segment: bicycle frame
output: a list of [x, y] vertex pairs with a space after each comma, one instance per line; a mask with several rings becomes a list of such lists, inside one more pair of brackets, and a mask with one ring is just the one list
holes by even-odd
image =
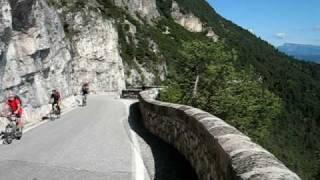
[[88, 95], [87, 94], [83, 94], [82, 97], [82, 105], [85, 106], [86, 106], [87, 102], [87, 97]]
[[17, 138], [16, 134], [17, 130], [17, 121], [19, 118], [14, 115], [10, 115], [12, 116], [6, 116], [6, 117], [9, 122], [5, 128], [5, 131], [3, 132], [1, 132], [2, 138], [7, 144], [11, 144], [13, 139], [16, 139]]
[[52, 108], [49, 115], [50, 115], [50, 119], [52, 120], [60, 118], [60, 113], [58, 109], [58, 104], [54, 104], [53, 103]]

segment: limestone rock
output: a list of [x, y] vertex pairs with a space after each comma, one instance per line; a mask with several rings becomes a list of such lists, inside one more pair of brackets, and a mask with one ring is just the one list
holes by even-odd
[[151, 20], [160, 16], [159, 12], [158, 12], [156, 4], [156, 0], [115, 0], [114, 2], [116, 6], [122, 7], [130, 12], [130, 14], [136, 16], [136, 12], [137, 13], [141, 16], [147, 19], [147, 20]]
[[[171, 14], [172, 18], [176, 21], [175, 22], [179, 24], [189, 31], [194, 32], [203, 32], [207, 31], [207, 32], [206, 36], [211, 39], [215, 42], [218, 41], [219, 38], [216, 34], [211, 27], [207, 27], [198, 17], [191, 13], [183, 13], [183, 12], [176, 1], [172, 1]], [[167, 34], [168, 32], [164, 33]]]
[[0, 75], [1, 85], [0, 102], [10, 90], [21, 96], [26, 109], [26, 116], [34, 116], [33, 109], [39, 108], [37, 119], [41, 116], [48, 112], [48, 108], [44, 109], [42, 107], [47, 104], [50, 93], [52, 89], [58, 89], [62, 92], [62, 96], [66, 97], [71, 94], [70, 83], [70, 78], [71, 70], [70, 66], [71, 58], [69, 44], [64, 40], [65, 36], [62, 24], [56, 11], [48, 6], [44, 0], [10, 0], [10, 4], [5, 0], [0, 0], [1, 7], [0, 11], [1, 17], [0, 26], [1, 42], [1, 64]]
[[116, 27], [113, 21], [108, 19], [104, 19], [102, 15], [97, 12], [86, 10], [69, 14], [66, 20], [69, 27], [69, 31], [73, 32], [71, 39], [73, 54], [72, 68], [73, 68], [72, 78], [73, 88], [75, 92], [78, 92], [81, 84], [85, 81], [89, 81], [91, 84], [91, 89], [97, 92], [107, 92], [112, 91], [120, 93], [122, 89], [125, 89], [124, 70], [122, 59], [120, 56], [118, 41], [118, 35]]
[[188, 30], [192, 32], [202, 32], [204, 28], [203, 25], [203, 24], [200, 19], [193, 14], [192, 13], [184, 14], [182, 13], [180, 8], [177, 2], [173, 1], [172, 4], [172, 10], [171, 15], [176, 22], [177, 23], [184, 27]]

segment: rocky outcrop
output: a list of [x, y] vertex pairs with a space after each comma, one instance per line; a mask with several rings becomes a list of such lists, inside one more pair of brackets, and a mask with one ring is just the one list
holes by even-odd
[[208, 31], [206, 35], [209, 39], [210, 38], [215, 42], [217, 42], [219, 40], [219, 36], [214, 32], [212, 28], [207, 28], [207, 32]]
[[150, 70], [144, 67], [140, 64], [139, 64], [134, 58], [135, 68], [129, 67], [130, 66], [126, 65], [126, 85], [127, 83], [128, 87], [143, 86], [153, 86], [157, 80], [158, 77], [160, 79], [158, 80], [164, 81], [166, 77], [167, 72], [166, 68], [166, 64], [167, 63], [163, 62], [157, 65], [157, 73], [155, 74], [154, 72], [150, 72]]
[[178, 3], [174, 1], [172, 3], [171, 15], [176, 22], [177, 23], [184, 27], [188, 30], [192, 32], [201, 32], [204, 30], [204, 26], [200, 19], [193, 14], [192, 13], [184, 14], [182, 13]]
[[151, 20], [155, 18], [160, 16], [160, 15], [157, 9], [156, 0], [114, 0], [115, 5], [123, 8], [129, 11], [131, 15], [135, 16], [138, 14], [142, 17], [143, 17], [150, 21]]
[[202, 32], [207, 31], [207, 37], [211, 38], [212, 40], [216, 42], [219, 38], [215, 33], [212, 28], [208, 27], [196, 16], [190, 12], [185, 13], [185, 12], [182, 11], [179, 5], [176, 1], [172, 1], [171, 14], [172, 17], [175, 21], [177, 23], [184, 27], [186, 29], [192, 32]]
[[122, 89], [125, 89], [125, 84], [124, 69], [121, 56], [120, 58], [118, 39], [118, 34], [114, 20], [103, 18], [103, 16], [100, 12], [87, 9], [83, 9], [74, 13], [73, 11], [66, 14], [65, 23], [68, 26], [66, 30], [69, 32], [69, 36], [71, 41], [73, 57], [72, 66], [72, 77], [73, 88], [76, 92], [80, 89], [80, 85], [85, 81], [89, 81], [91, 84], [91, 89], [97, 92], [115, 92], [120, 93]]
[[140, 93], [140, 110], [142, 114], [144, 126], [154, 134], [173, 146], [189, 160], [191, 164], [197, 172], [199, 179], [210, 180], [214, 179], [235, 180], [233, 179], [242, 180], [301, 180], [298, 176], [290, 170], [273, 155], [269, 152], [253, 142], [246, 136], [222, 120], [204, 111], [188, 106], [162, 102], [155, 100], [159, 90], [153, 89]]
[[[161, 52], [158, 44], [153, 40], [149, 37], [145, 36], [144, 39], [141, 38], [143, 35], [141, 31], [141, 26], [144, 26], [144, 24], [137, 24], [137, 21], [131, 23], [127, 18], [120, 24], [125, 27], [126, 32], [122, 34], [124, 37], [125, 42], [121, 42], [128, 46], [120, 51], [127, 51], [124, 49], [131, 49], [131, 51], [124, 62], [125, 70], [125, 79], [127, 87], [135, 87], [144, 85], [147, 86], [151, 86], [157, 84], [161, 81], [165, 80], [167, 73], [166, 66], [166, 62]], [[141, 54], [141, 48], [144, 54], [147, 51], [149, 55], [142, 57], [137, 57], [136, 51], [139, 50]], [[143, 58], [143, 60], [140, 59]]]
[[155, 75], [149, 72], [136, 61], [134, 58], [135, 68], [131, 68], [127, 65], [126, 79], [126, 83], [129, 87], [133, 87], [137, 85], [139, 86], [146, 85], [152, 85], [154, 81], [155, 77]]
[[[10, 90], [21, 96], [26, 112], [27, 117], [36, 117], [27, 119], [38, 119], [44, 114], [48, 112], [48, 101], [50, 93], [52, 89], [59, 89], [62, 93], [62, 97], [68, 97], [72, 92], [70, 87], [71, 73], [71, 61], [72, 61], [69, 44], [65, 40], [65, 35], [64, 30], [57, 13], [42, 0], [25, 0], [21, 1], [15, 0], [0, 0], [1, 7], [0, 11], [1, 17], [0, 26], [1, 46], [1, 66], [0, 75], [1, 85], [0, 89], [2, 90], [0, 96], [3, 99]], [[38, 109], [37, 114], [32, 110]]]
[[[0, 77], [3, 77], [5, 72], [6, 59], [6, 51], [7, 51], [10, 38], [12, 30], [12, 22], [11, 7], [8, 0], [0, 0], [0, 45]], [[2, 78], [0, 78], [0, 84], [3, 84]]]

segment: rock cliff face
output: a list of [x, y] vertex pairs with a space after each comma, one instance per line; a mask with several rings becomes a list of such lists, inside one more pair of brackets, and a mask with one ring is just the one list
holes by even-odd
[[156, 4], [156, 0], [114, 0], [115, 5], [123, 8], [127, 10], [128, 10], [131, 15], [136, 16], [137, 12], [140, 16], [147, 18], [149, 20], [151, 20], [155, 18], [160, 16], [159, 12], [158, 12]]
[[1, 0], [0, 23], [1, 28], [0, 32], [1, 62], [0, 78], [1, 84], [1, 95], [2, 100], [10, 90], [20, 95], [24, 103], [27, 116], [40, 116], [47, 108], [37, 111], [37, 113], [33, 113], [33, 108], [41, 109], [47, 104], [50, 91], [55, 88], [60, 89], [64, 97], [68, 97], [71, 93], [71, 57], [69, 44], [64, 40], [65, 36], [64, 30], [57, 13], [42, 0], [26, 0], [22, 1], [14, 0]]
[[[48, 106], [49, 96], [52, 89], [58, 89], [61, 93], [63, 98], [71, 97], [75, 93], [79, 92], [80, 85], [83, 81], [87, 81], [91, 82], [91, 88], [97, 92], [107, 92], [112, 91], [118, 93], [125, 88], [124, 72], [122, 60], [119, 54], [118, 41], [118, 33], [112, 20], [105, 20], [98, 12], [88, 11], [74, 12], [67, 14], [64, 20], [71, 22], [69, 29], [76, 33], [70, 37], [66, 37], [70, 32], [66, 33], [64, 25], [60, 14], [44, 0], [25, 0], [21, 1], [15, 0], [0, 0], [1, 9], [0, 10], [0, 80], [1, 84], [0, 101], [4, 100], [8, 92], [13, 92], [19, 95], [22, 99], [24, 105], [26, 118], [29, 120], [38, 119], [48, 113], [50, 107]], [[70, 106], [70, 101], [64, 106]]]
[[74, 91], [80, 90], [80, 85], [85, 81], [89, 81], [91, 84], [91, 89], [97, 92], [110, 92], [108, 91], [118, 92], [125, 88], [124, 69], [118, 46], [118, 35], [114, 20], [110, 19], [104, 19], [100, 13], [92, 10], [83, 10], [75, 13], [71, 12], [66, 14], [65, 22], [68, 22], [68, 32], [73, 33], [70, 37], [73, 58], [72, 63], [72, 87]]
[[192, 32], [201, 32], [204, 30], [204, 26], [200, 19], [191, 13], [185, 14], [182, 13], [180, 8], [177, 2], [173, 1], [172, 4], [172, 10], [171, 15], [176, 22], [187, 29], [188, 30]]
[[179, 5], [176, 1], [172, 1], [171, 11], [171, 15], [172, 17], [175, 21], [177, 23], [184, 27], [186, 29], [192, 32], [202, 32], [207, 31], [207, 35], [206, 36], [210, 38], [214, 41], [218, 41], [219, 38], [212, 29], [211, 27], [206, 27], [206, 24], [205, 24], [196, 16], [192, 13], [190, 12], [186, 12], [188, 13], [183, 12]]

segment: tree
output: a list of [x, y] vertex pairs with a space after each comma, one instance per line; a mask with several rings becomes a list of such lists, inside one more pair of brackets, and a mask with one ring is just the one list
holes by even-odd
[[176, 69], [178, 76], [171, 77], [168, 83], [169, 88], [161, 93], [161, 99], [172, 102], [191, 105], [209, 112], [225, 120], [233, 125], [243, 132], [250, 136], [256, 141], [263, 142], [267, 139], [270, 134], [272, 122], [276, 120], [281, 112], [281, 102], [279, 98], [269, 91], [264, 88], [262, 81], [257, 74], [254, 73], [253, 68], [249, 66], [241, 70], [237, 70], [235, 63], [237, 60], [237, 51], [227, 51], [223, 43], [217, 43], [205, 41], [192, 41], [190, 42], [184, 42], [181, 51], [180, 68]]

